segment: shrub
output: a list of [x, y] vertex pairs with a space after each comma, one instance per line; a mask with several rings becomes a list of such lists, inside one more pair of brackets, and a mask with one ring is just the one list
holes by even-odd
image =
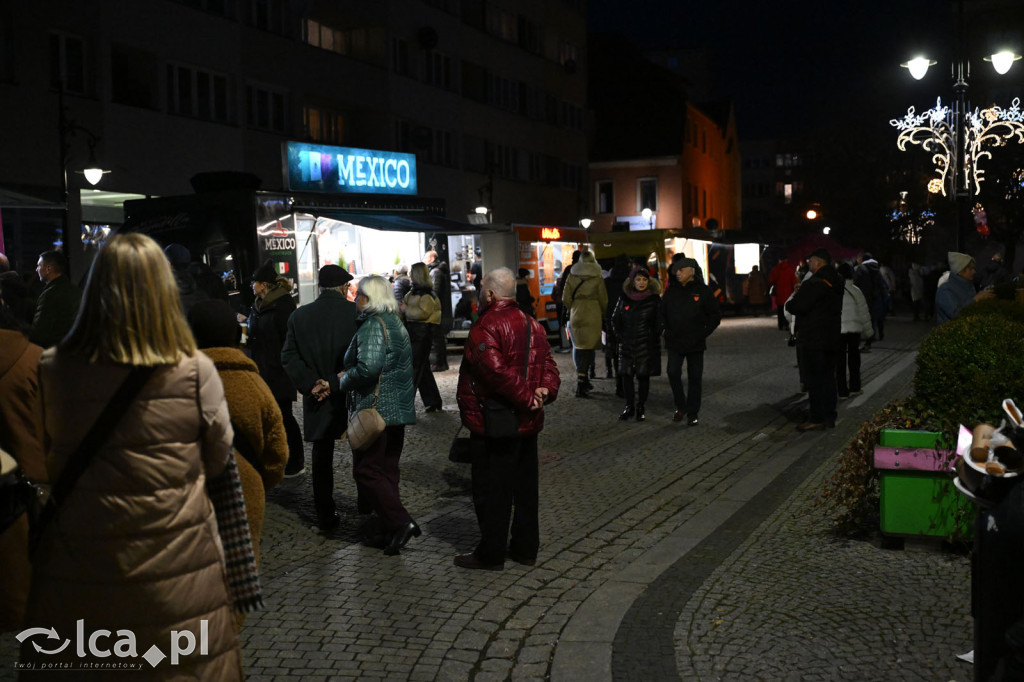
[[999, 424], [1003, 416], [1001, 405], [1004, 398], [1024, 399], [1024, 307], [1005, 300], [993, 300], [969, 305], [959, 317], [936, 328], [923, 340], [919, 349], [912, 398], [891, 403], [862, 424], [857, 434], [840, 455], [837, 471], [824, 486], [815, 503], [833, 515], [834, 530], [842, 536], [864, 536], [878, 528], [878, 472], [874, 469], [873, 454], [882, 428], [939, 431], [943, 442], [955, 443], [960, 423], [971, 427], [982, 422]]
[[[936, 413], [943, 431], [962, 423], [970, 426], [985, 421], [999, 423], [1003, 398], [1024, 398], [1024, 358], [1021, 341], [1024, 337], [1024, 321], [1015, 304], [1001, 301], [990, 301], [968, 307], [971, 313], [939, 326], [924, 339], [918, 351], [917, 370], [914, 380], [914, 398], [923, 408]], [[1008, 315], [1003, 313], [1003, 305], [1015, 309]]]

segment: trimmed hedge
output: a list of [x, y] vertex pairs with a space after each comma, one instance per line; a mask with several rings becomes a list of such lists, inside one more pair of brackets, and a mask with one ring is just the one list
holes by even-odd
[[1002, 417], [1001, 404], [1004, 398], [1024, 399], [1024, 307], [1009, 302], [996, 300], [972, 305], [965, 309], [965, 314], [936, 328], [922, 342], [918, 352], [914, 389], [914, 400], [939, 418], [939, 430], [946, 431], [961, 423], [972, 427], [979, 422], [999, 423]]

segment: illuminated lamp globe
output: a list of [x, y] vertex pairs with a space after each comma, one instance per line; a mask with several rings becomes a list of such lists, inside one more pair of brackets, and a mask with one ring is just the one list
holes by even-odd
[[813, 209], [809, 209], [806, 213], [806, 218], [809, 220], [815, 220], [818, 216], [818, 215], [817, 211]]
[[590, 218], [584, 218], [579, 221], [581, 225], [584, 229], [588, 229], [593, 222]]
[[474, 209], [476, 214], [485, 215], [489, 212], [489, 210], [487, 206], [478, 206]]
[[103, 169], [96, 167], [92, 167], [83, 169], [83, 173], [87, 181], [94, 186], [100, 182], [104, 173]]
[[993, 67], [998, 74], [1003, 75], [1007, 73], [1015, 61], [1022, 57], [1009, 50], [1005, 50], [994, 54], [989, 57], [985, 57], [984, 60], [992, 63]]
[[649, 208], [644, 208], [641, 212], [642, 217], [646, 220], [650, 220], [652, 213], [651, 209]]
[[936, 64], [936, 62], [925, 57], [918, 57], [908, 61], [908, 62], [901, 64], [901, 66], [908, 69], [915, 80], [921, 80], [926, 74], [929, 67]]
[[825, 226], [822, 231], [824, 235], [829, 235], [831, 230], [832, 229], [828, 226]]

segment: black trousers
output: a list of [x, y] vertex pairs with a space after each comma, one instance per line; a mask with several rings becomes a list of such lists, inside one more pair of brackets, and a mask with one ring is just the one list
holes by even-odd
[[806, 380], [809, 406], [809, 421], [813, 423], [823, 423], [829, 425], [834, 425], [837, 415], [836, 362], [837, 352], [833, 350], [807, 349], [803, 347], [801, 354]]
[[[673, 395], [673, 399], [677, 410], [685, 410], [686, 414], [692, 416], [698, 416], [701, 405], [702, 391], [703, 351], [690, 353], [681, 353], [670, 348], [667, 352], [667, 366], [666, 370]], [[682, 382], [682, 368], [684, 359], [687, 367], [687, 389], [684, 390]]]
[[312, 441], [312, 484], [314, 505], [318, 519], [327, 519], [337, 510], [333, 497], [334, 488], [333, 463], [335, 441], [332, 437]]
[[[537, 435], [508, 438], [488, 438], [472, 434], [474, 454], [471, 469], [473, 500], [481, 536], [475, 552], [478, 561], [489, 564], [503, 563], [507, 550], [526, 560], [536, 558], [539, 548], [539, 528], [538, 439]], [[511, 541], [508, 535], [511, 521]]]
[[635, 392], [634, 381], [634, 376], [629, 374], [622, 374], [620, 371], [621, 383], [626, 403], [629, 406], [634, 406], [636, 397], [638, 402], [641, 406], [645, 403], [649, 394], [650, 380], [650, 376], [636, 376], [636, 381], [639, 391], [637, 396]]
[[[861, 360], [859, 347], [861, 335], [857, 332], [842, 333], [840, 349], [837, 354], [836, 373], [836, 384], [838, 396], [847, 397], [851, 392], [861, 391]], [[849, 382], [847, 382], [847, 367], [849, 371]]]
[[431, 325], [432, 329], [432, 342], [434, 357], [433, 365], [444, 370], [448, 370], [446, 332], [442, 330], [441, 325]]
[[410, 335], [413, 369], [413, 384], [418, 388], [421, 399], [426, 407], [442, 407], [442, 400], [436, 382], [430, 369], [430, 357], [434, 330], [438, 325], [411, 322], [406, 325]]
[[289, 469], [298, 469], [304, 466], [304, 449], [301, 430], [293, 412], [293, 408], [294, 400], [277, 401], [282, 414], [289, 454], [288, 464], [287, 465]]

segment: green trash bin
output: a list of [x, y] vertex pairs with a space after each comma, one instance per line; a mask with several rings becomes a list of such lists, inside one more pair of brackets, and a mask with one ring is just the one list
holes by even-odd
[[888, 429], [882, 431], [879, 444], [874, 450], [874, 466], [880, 473], [880, 527], [884, 535], [910, 537], [917, 536], [966, 539], [973, 535], [974, 505], [956, 490], [953, 484], [953, 465], [949, 454], [936, 449], [940, 433], [921, 431], [903, 431]]

